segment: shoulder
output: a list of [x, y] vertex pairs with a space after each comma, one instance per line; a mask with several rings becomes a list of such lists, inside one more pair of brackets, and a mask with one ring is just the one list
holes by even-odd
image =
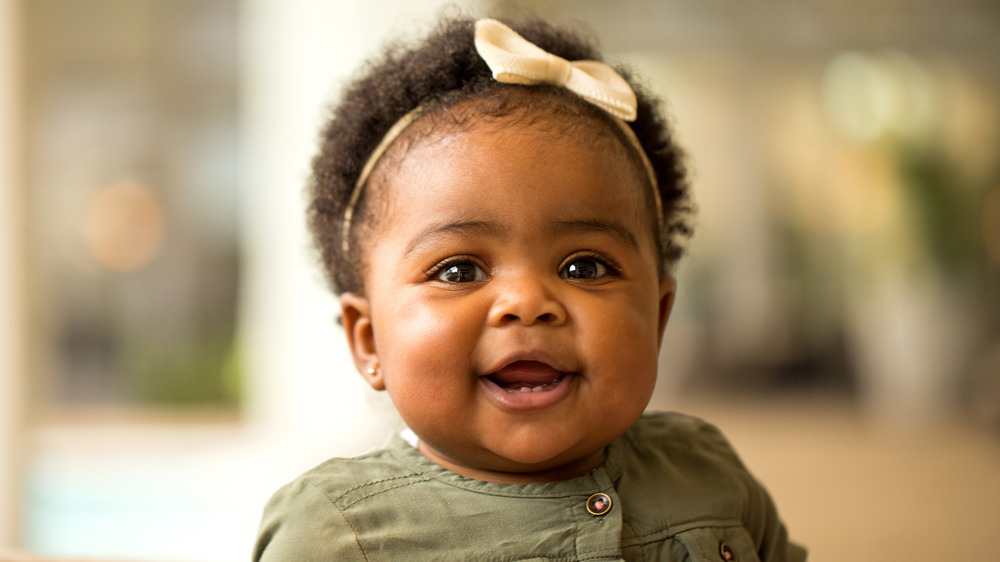
[[631, 502], [641, 507], [642, 515], [634, 524], [639, 528], [649, 523], [654, 527], [664, 527], [676, 530], [695, 527], [714, 528], [743, 528], [761, 561], [804, 560], [804, 551], [788, 543], [787, 534], [768, 492], [747, 469], [732, 446], [717, 427], [698, 418], [676, 413], [655, 413], [642, 416], [622, 437], [627, 449], [621, 484], [623, 492], [632, 496]]
[[755, 496], [757, 485], [723, 435], [712, 425], [693, 417], [672, 413], [645, 414], [622, 436], [622, 465], [619, 486], [621, 493], [631, 496], [630, 502], [642, 508], [643, 516], [658, 528], [665, 525], [672, 527], [684, 521], [701, 521], [711, 525], [740, 524], [745, 521], [748, 507]]
[[721, 435], [718, 429], [713, 425], [699, 418], [685, 414], [674, 412], [647, 412], [640, 417], [626, 433], [628, 435], [641, 435], [648, 438], [668, 438], [672, 439], [680, 437], [696, 438], [700, 437]]
[[624, 438], [634, 452], [640, 455], [649, 455], [669, 457], [674, 462], [686, 459], [697, 459], [714, 462], [740, 472], [745, 472], [745, 468], [732, 446], [718, 428], [711, 424], [698, 418], [678, 413], [658, 412], [645, 414], [625, 433]]
[[331, 459], [304, 473], [275, 492], [265, 507], [254, 551], [254, 561], [303, 560], [328, 560], [332, 556], [339, 560], [364, 560], [366, 555], [359, 540], [355, 522], [351, 519], [348, 509], [359, 497], [369, 498], [394, 487], [415, 479], [420, 480], [420, 474], [399, 462], [389, 449], [381, 449], [359, 457]]
[[419, 455], [415, 450], [407, 451], [412, 448], [395, 436], [387, 447], [355, 458], [337, 458], [326, 461], [302, 475], [297, 480], [316, 489], [332, 504], [343, 509], [364, 497], [375, 496], [396, 488], [428, 480], [424, 470], [418, 464], [405, 462], [406, 453], [410, 452], [412, 456]]
[[350, 523], [342, 512], [331, 503], [329, 497], [320, 489], [303, 476], [287, 484], [274, 493], [265, 507], [253, 555], [253, 561], [305, 560], [324, 560], [332, 551], [339, 559], [352, 560], [365, 558], [355, 539]]

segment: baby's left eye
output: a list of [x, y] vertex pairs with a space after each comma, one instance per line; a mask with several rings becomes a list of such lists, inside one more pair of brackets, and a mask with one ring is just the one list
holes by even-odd
[[469, 283], [487, 280], [486, 275], [482, 268], [473, 263], [461, 262], [442, 267], [436, 275], [436, 279], [449, 283]]
[[567, 279], [598, 279], [609, 275], [609, 268], [603, 263], [594, 259], [575, 259], [567, 264], [560, 273], [561, 277]]

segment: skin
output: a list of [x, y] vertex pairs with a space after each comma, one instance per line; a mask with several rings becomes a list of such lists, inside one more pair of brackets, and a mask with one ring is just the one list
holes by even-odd
[[[341, 298], [344, 322], [355, 364], [375, 390], [388, 391], [400, 415], [420, 439], [420, 449], [428, 458], [468, 478], [511, 483], [562, 480], [585, 474], [603, 461], [604, 448], [639, 418], [651, 396], [656, 378], [658, 351], [675, 293], [675, 280], [658, 276], [657, 251], [642, 191], [648, 188], [600, 123], [591, 127], [611, 140], [588, 143], [573, 142], [576, 133], [559, 135], [551, 126], [511, 126], [502, 119], [466, 129], [419, 137], [403, 158], [393, 158], [382, 185], [386, 206], [365, 249], [364, 294], [344, 293]], [[543, 386], [539, 392], [509, 393], [504, 386]]]

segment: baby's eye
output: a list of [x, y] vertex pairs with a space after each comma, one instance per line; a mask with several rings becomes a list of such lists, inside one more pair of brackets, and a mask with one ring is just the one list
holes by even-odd
[[438, 280], [450, 283], [466, 283], [477, 282], [486, 280], [486, 275], [482, 268], [475, 264], [467, 262], [462, 262], [443, 266], [434, 277]]
[[588, 258], [578, 258], [568, 263], [560, 273], [561, 277], [567, 279], [599, 279], [607, 276], [610, 272], [608, 266], [600, 261]]

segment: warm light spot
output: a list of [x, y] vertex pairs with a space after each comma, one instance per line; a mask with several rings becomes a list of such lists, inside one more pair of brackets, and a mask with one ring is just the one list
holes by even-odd
[[877, 63], [865, 54], [854, 52], [846, 52], [838, 55], [829, 63], [824, 74], [822, 88], [823, 102], [826, 112], [839, 132], [848, 138], [861, 141], [870, 141], [877, 137], [885, 130], [891, 109], [891, 92]]
[[133, 181], [125, 180], [102, 187], [93, 194], [86, 209], [84, 224], [84, 239], [93, 257], [104, 266], [117, 271], [132, 271], [144, 266], [155, 256], [161, 245], [163, 236], [163, 220], [161, 203], [148, 187]]
[[844, 52], [833, 58], [825, 69], [822, 84], [822, 99], [825, 112], [838, 132], [848, 139], [865, 142], [874, 140], [889, 132], [914, 137], [927, 134], [933, 121], [935, 103], [932, 82], [923, 67], [912, 57], [902, 52], [889, 50], [876, 53]]
[[857, 148], [848, 148], [832, 154], [834, 164], [829, 172], [825, 190], [818, 201], [820, 208], [816, 216], [820, 224], [835, 228], [843, 232], [870, 233], [886, 229], [895, 219], [899, 209], [899, 180], [891, 163], [885, 153]]
[[984, 206], [982, 218], [982, 231], [987, 252], [996, 263], [1000, 264], [1000, 186], [988, 195]]

